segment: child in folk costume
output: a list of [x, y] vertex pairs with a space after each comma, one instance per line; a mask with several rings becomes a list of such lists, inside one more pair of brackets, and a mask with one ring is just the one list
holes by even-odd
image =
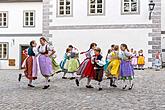
[[143, 70], [144, 70], [145, 60], [145, 58], [143, 54], [143, 50], [141, 50], [139, 51], [138, 62], [138, 69]]
[[131, 63], [132, 63], [134, 69], [137, 69], [138, 57], [137, 52], [135, 50], [132, 55], [132, 59]]
[[61, 78], [63, 79], [67, 79], [67, 77], [65, 77], [67, 72], [68, 72], [68, 64], [71, 57], [71, 50], [72, 49], [68, 48], [67, 47], [66, 52], [64, 56], [64, 58], [61, 62], [60, 65], [62, 69], [62, 70], [64, 73], [63, 77]]
[[130, 54], [128, 48], [126, 44], [121, 44], [120, 49], [121, 47], [121, 52], [120, 57], [121, 61], [120, 68], [120, 76], [123, 81], [124, 87], [123, 85], [123, 89], [126, 89], [127, 88], [127, 84], [124, 83], [126, 82], [124, 81], [129, 80], [129, 89], [130, 91], [133, 87], [133, 85], [132, 81], [134, 77], [134, 72], [131, 62], [131, 52]]
[[117, 87], [115, 83], [116, 79], [120, 78], [119, 77], [120, 67], [119, 52], [119, 46], [116, 45], [114, 48], [114, 52], [113, 50], [110, 55], [111, 55], [111, 61], [109, 65], [108, 64], [108, 69], [109, 75], [106, 77], [108, 77], [113, 80], [110, 82], [110, 86], [115, 87]]
[[92, 58], [92, 64], [94, 64], [95, 79], [97, 82], [98, 80], [99, 90], [102, 90], [101, 82], [103, 79], [104, 68], [105, 62], [103, 60], [103, 56], [99, 53], [101, 53], [101, 49], [97, 47], [94, 51], [95, 54]]
[[113, 52], [114, 50], [115, 45], [113, 45], [115, 44], [111, 45], [111, 49], [109, 49], [106, 57], [106, 64], [104, 66], [104, 70], [107, 76], [108, 73], [107, 68], [110, 62], [111, 58], [110, 52], [111, 54], [112, 50]]
[[94, 65], [92, 64], [92, 60], [91, 59], [94, 54], [94, 49], [96, 48], [97, 44], [96, 43], [92, 43], [90, 46], [90, 49], [86, 52], [82, 52], [81, 54], [85, 54], [84, 53], [86, 54], [86, 59], [81, 63], [79, 68], [77, 72], [77, 75], [81, 75], [82, 76], [78, 79], [76, 79], [76, 85], [79, 86], [79, 82], [82, 81], [80, 80], [86, 77], [87, 79], [87, 83], [86, 87], [89, 88], [94, 88], [90, 85], [91, 79], [95, 79]]
[[161, 65], [161, 57], [160, 52], [157, 52], [155, 56], [155, 60], [154, 65], [155, 63], [155, 69], [156, 71], [160, 71]]
[[75, 77], [74, 73], [77, 72], [78, 69], [80, 64], [79, 63], [78, 56], [76, 54], [72, 53], [71, 58], [68, 63], [68, 73], [72, 73], [72, 77], [70, 78], [71, 80], [76, 78]]
[[51, 48], [50, 47], [47, 43], [46, 39], [43, 37], [40, 38], [40, 44], [42, 44], [38, 47], [38, 51], [40, 55], [39, 56], [39, 64], [41, 73], [45, 78], [46, 82], [44, 88], [42, 89], [46, 89], [49, 88], [50, 85], [48, 83], [49, 77], [50, 77], [53, 70], [52, 69], [52, 62], [50, 58], [55, 52], [55, 50]]
[[[33, 86], [32, 81], [33, 80], [37, 79], [38, 68], [37, 57], [38, 53], [37, 48], [36, 49], [37, 43], [35, 41], [31, 41], [30, 43], [30, 47], [28, 49], [28, 56], [25, 62], [25, 72], [24, 70], [25, 76], [28, 80], [29, 78], [29, 82], [28, 86], [30, 87], [36, 87], [34, 86]], [[19, 79], [21, 79], [21, 76], [19, 76]]]
[[[60, 66], [56, 61], [56, 58], [57, 56], [55, 52], [54, 54], [50, 56], [52, 62], [52, 66], [53, 72], [51, 75], [51, 76], [55, 76], [54, 75], [59, 73], [63, 71], [62, 70]], [[51, 50], [55, 50], [54, 47], [50, 46]], [[52, 52], [49, 52], [49, 56], [51, 53]]]

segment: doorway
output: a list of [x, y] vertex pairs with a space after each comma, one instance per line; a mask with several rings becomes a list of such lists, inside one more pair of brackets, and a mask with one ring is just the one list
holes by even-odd
[[22, 65], [24, 61], [28, 55], [27, 51], [28, 52], [29, 45], [20, 45], [20, 69], [24, 69], [22, 66]]

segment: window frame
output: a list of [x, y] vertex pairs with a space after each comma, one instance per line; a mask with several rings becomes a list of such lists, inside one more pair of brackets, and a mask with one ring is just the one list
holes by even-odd
[[[0, 26], [0, 28], [8, 28], [8, 11], [0, 11], [0, 13], [3, 13], [1, 14], [6, 13], [6, 26], [2, 25], [2, 26]], [[2, 19], [2, 24], [3, 24], [4, 21]], [[2, 16], [2, 18], [3, 18], [3, 17]]]
[[[124, 11], [124, 2], [125, 4], [124, 0], [121, 0], [121, 15], [139, 15], [140, 13], [140, 0], [137, 0], [137, 6], [138, 4], [137, 8], [137, 12], [131, 12], [133, 11], [125, 12]], [[130, 2], [129, 3], [130, 5]], [[131, 7], [130, 8], [131, 10]]]
[[[105, 4], [106, 0], [101, 0], [103, 1], [102, 6], [102, 11], [104, 12], [100, 13], [93, 13], [95, 14], [90, 13], [90, 0], [87, 0], [87, 7], [88, 5], [87, 12], [88, 10], [87, 15], [90, 16], [105, 16], [105, 13], [106, 9], [105, 11], [106, 2]], [[94, 10], [97, 11], [97, 8]], [[97, 2], [96, 5], [97, 7]]]
[[[36, 15], [36, 11], [34, 10], [24, 10], [23, 13], [23, 27], [26, 28], [34, 28], [36, 24], [35, 23]], [[24, 24], [26, 23], [25, 20], [26, 22], [25, 17], [26, 17], [25, 14], [26, 12], [30, 13], [33, 12], [33, 25], [28, 25], [28, 26]], [[29, 23], [31, 22], [29, 21], [28, 21]], [[30, 19], [30, 16], [29, 17]]]
[[[70, 4], [71, 2], [70, 7], [70, 14], [66, 14], [66, 9], [64, 8], [64, 14], [62, 16], [59, 11], [60, 11], [60, 0], [56, 0], [56, 5], [57, 3], [56, 8], [56, 17], [73, 17], [73, 0], [70, 0]], [[64, 0], [64, 7], [67, 7], [66, 6], [66, 0]]]
[[[0, 43], [2, 46], [2, 57], [0, 57], [0, 60], [8, 60], [9, 58], [9, 43], [7, 42], [0, 42]], [[6, 44], [7, 48], [6, 46], [6, 58], [3, 58], [3, 47], [4, 49], [3, 45]]]

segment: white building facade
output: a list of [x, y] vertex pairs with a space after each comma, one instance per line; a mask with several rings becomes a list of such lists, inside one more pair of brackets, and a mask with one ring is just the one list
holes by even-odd
[[161, 51], [161, 0], [154, 0], [155, 8], [152, 14], [152, 18], [153, 19], [149, 20], [149, 4], [150, 0], [44, 0], [43, 17], [43, 32], [53, 43], [56, 48], [59, 62], [62, 58], [66, 48], [70, 43], [79, 49], [79, 51], [83, 51], [88, 50], [90, 43], [96, 42], [101, 49], [104, 56], [106, 55], [107, 51], [110, 47], [111, 44], [116, 44], [120, 45], [121, 43], [125, 43], [130, 47], [128, 48], [133, 48], [137, 50], [143, 49], [146, 62], [146, 67], [152, 67], [152, 63], [154, 59], [154, 56], [157, 51]]
[[23, 50], [29, 46], [29, 42], [32, 40], [39, 40], [39, 38], [42, 34], [42, 19], [43, 11], [42, 0], [1, 0], [0, 3], [0, 69], [19, 69], [21, 68], [22, 56], [22, 50]]

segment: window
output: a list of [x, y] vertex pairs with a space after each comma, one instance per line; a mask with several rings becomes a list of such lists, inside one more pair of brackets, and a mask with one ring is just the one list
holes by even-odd
[[0, 43], [0, 59], [8, 59], [8, 43]]
[[139, 0], [122, 0], [122, 14], [139, 14]]
[[88, 15], [103, 15], [104, 13], [104, 0], [88, 0]]
[[8, 18], [8, 12], [0, 12], [0, 27], [8, 27], [8, 23], [7, 18], [8, 20], [7, 16]]
[[58, 6], [58, 11], [57, 16], [72, 16], [72, 11], [73, 5], [72, 4], [72, 0], [58, 0], [58, 1], [57, 5], [58, 4], [57, 8]]
[[24, 27], [35, 27], [35, 11], [24, 11]]

